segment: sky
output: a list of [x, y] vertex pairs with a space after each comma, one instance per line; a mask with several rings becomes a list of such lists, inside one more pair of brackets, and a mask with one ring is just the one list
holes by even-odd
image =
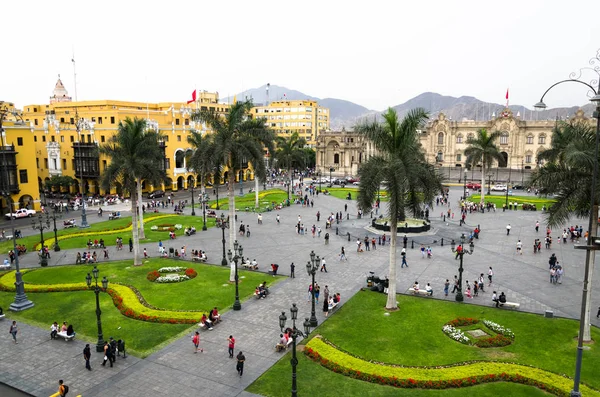
[[[501, 1], [358, 1], [352, 0], [256, 1], [106, 0], [102, 2], [29, 0], [4, 2], [2, 6], [4, 43], [0, 68], [0, 100], [13, 102], [18, 106], [47, 103], [59, 74], [69, 93], [75, 98], [73, 56], [75, 60], [78, 101], [104, 99], [158, 102], [184, 101], [190, 99], [192, 90], [218, 91], [221, 98], [269, 83], [297, 90], [311, 96], [346, 99], [376, 111], [400, 104], [421, 93], [429, 91], [452, 96], [473, 96], [484, 101], [504, 104], [508, 88], [510, 103], [532, 107], [550, 85], [587, 66], [600, 48], [600, 25], [593, 16], [599, 11], [597, 0], [577, 0], [569, 3], [559, 0]], [[562, 84], [551, 91], [544, 100], [549, 107], [582, 105], [588, 102], [584, 85]], [[586, 83], [598, 76], [587, 70], [582, 77]]]

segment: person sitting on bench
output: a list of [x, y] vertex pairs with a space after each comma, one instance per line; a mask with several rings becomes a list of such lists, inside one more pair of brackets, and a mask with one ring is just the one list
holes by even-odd
[[266, 281], [263, 281], [262, 285], [261, 283], [259, 287], [260, 288], [262, 288], [265, 292], [266, 296], [267, 295], [270, 293]]
[[75, 336], [75, 332], [74, 332], [72, 324], [69, 324], [66, 331], [67, 336], [72, 337], [70, 336], [74, 337]]
[[506, 297], [504, 292], [501, 292], [501, 293], [498, 300], [499, 300], [499, 303], [502, 304], [506, 303]]
[[498, 299], [496, 291], [493, 291], [492, 300], [494, 303], [495, 301], [496, 307], [499, 307], [499, 299]]
[[51, 335], [50, 333], [51, 339], [57, 339], [58, 327], [58, 326], [57, 322], [54, 322], [51, 326]]
[[280, 339], [279, 343], [276, 344], [276, 351], [279, 352], [285, 350], [287, 347], [288, 338], [287, 337], [287, 333], [285, 334], [280, 334]]
[[220, 315], [219, 315], [217, 307], [213, 307], [215, 308], [209, 313], [209, 320], [215, 324], [219, 322], [220, 320]]
[[212, 323], [208, 318], [205, 313], [204, 313], [201, 320], [201, 324], [203, 324], [207, 329], [212, 330]]
[[267, 294], [266, 290], [264, 288], [261, 283], [257, 288], [256, 287], [255, 294], [261, 299], [265, 299]]
[[258, 268], [258, 265], [256, 259], [253, 259], [250, 263], [250, 267], [255, 270], [259, 269]]

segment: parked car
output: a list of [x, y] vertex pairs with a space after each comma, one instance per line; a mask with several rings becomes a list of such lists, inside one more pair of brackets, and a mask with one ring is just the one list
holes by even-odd
[[481, 184], [479, 183], [470, 182], [466, 184], [466, 188], [476, 190], [480, 190], [481, 188]]
[[20, 209], [13, 213], [8, 213], [4, 216], [8, 219], [14, 219], [26, 217], [31, 217], [36, 214], [35, 210], [24, 209]]
[[523, 190], [524, 188], [524, 186], [520, 184], [514, 184], [512, 187], [513, 190]]
[[497, 184], [491, 187], [491, 191], [500, 191], [504, 192], [507, 191], [507, 186], [505, 185]]
[[351, 177], [353, 176], [349, 176], [345, 178], [347, 182], [348, 183], [352, 184], [352, 183], [360, 181], [357, 179], [359, 178]]
[[148, 194], [148, 199], [154, 199], [164, 197], [165, 193], [163, 190], [156, 190]]

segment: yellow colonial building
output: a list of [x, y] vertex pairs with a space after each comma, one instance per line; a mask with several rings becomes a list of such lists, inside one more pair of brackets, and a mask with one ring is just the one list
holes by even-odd
[[330, 118], [329, 109], [319, 106], [316, 100], [281, 100], [269, 103], [267, 106], [258, 106], [252, 109], [252, 113], [254, 117], [264, 117], [266, 120], [266, 125], [272, 129], [279, 136], [289, 136], [297, 131], [301, 138], [304, 138], [309, 146], [314, 147], [318, 139], [319, 134], [323, 131], [329, 130], [330, 122]]

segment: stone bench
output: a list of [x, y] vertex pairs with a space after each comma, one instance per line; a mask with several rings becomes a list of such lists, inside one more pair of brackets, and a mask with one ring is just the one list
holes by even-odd
[[241, 264], [243, 268], [253, 270], [258, 270], [258, 265], [255, 266], [250, 263], [243, 263]]
[[206, 262], [207, 260], [207, 258], [203, 258], [198, 256], [192, 256], [192, 261], [195, 262]]
[[[208, 325], [208, 329], [209, 330], [213, 330], [213, 324], [209, 319], [205, 320]], [[200, 328], [205, 329], [207, 328], [207, 327], [204, 323], [200, 322], [198, 325]]]
[[414, 295], [420, 295], [429, 296], [429, 294], [426, 290], [422, 289], [415, 290], [415, 289], [411, 287], [407, 290], [410, 292]]
[[501, 307], [505, 307], [513, 309], [519, 309], [520, 307], [520, 303], [512, 302], [507, 302], [509, 301], [503, 303], [499, 303], [500, 308]]
[[8, 265], [0, 264], [0, 270], [9, 270], [11, 269], [11, 265], [9, 263]]
[[59, 332], [56, 335], [64, 339], [65, 341], [66, 342], [75, 338], [75, 335], [70, 335], [70, 336], [65, 333], [67, 332], [61, 332], [63, 331]]
[[4, 314], [0, 314], [0, 319], [6, 318], [5, 317], [5, 315]]
[[332, 312], [339, 304], [339, 302], [334, 302], [333, 304], [329, 305], [328, 310], [330, 312]]

